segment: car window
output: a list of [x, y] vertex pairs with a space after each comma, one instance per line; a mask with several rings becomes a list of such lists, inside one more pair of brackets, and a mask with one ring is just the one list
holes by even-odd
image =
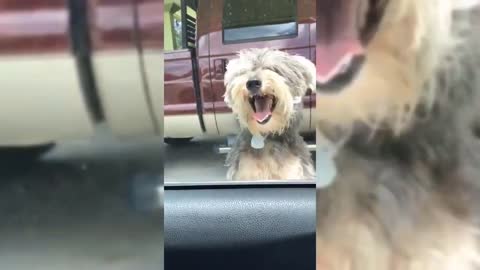
[[265, 40], [291, 36], [296, 36], [297, 32], [296, 11], [296, 0], [266, 0], [262, 1], [252, 0], [225, 0], [223, 14], [223, 39], [224, 43], [235, 43], [259, 40]]
[[[233, 176], [239, 163], [228, 156], [232, 153], [242, 152], [237, 145], [251, 145], [258, 141], [244, 131], [246, 127], [241, 126], [237, 116], [230, 110], [222, 110], [223, 93], [215, 98], [219, 103], [214, 114], [209, 107], [209, 92], [220, 85], [224, 93], [223, 79], [229, 59], [241, 49], [248, 49], [253, 47], [247, 40], [262, 39], [283, 38], [297, 34], [297, 4], [300, 9], [305, 6], [295, 0], [222, 0], [218, 1], [202, 0], [165, 0], [165, 21], [177, 22], [177, 32], [165, 23], [165, 39], [166, 49], [182, 48], [181, 44], [189, 48], [190, 53], [172, 53], [165, 63], [165, 106], [172, 109], [167, 110], [164, 117], [165, 153], [167, 157], [164, 164], [165, 182], [171, 185], [203, 185], [211, 183], [227, 182], [236, 185], [250, 181], [230, 181], [226, 179], [237, 179]], [[305, 142], [303, 153], [309, 153], [315, 161], [315, 130], [310, 124], [311, 102], [302, 102], [299, 126], [300, 140]], [[242, 167], [242, 171], [260, 171], [253, 181], [271, 180], [269, 184], [285, 182], [271, 179], [275, 173], [263, 173], [270, 168], [263, 168], [260, 163], [253, 162], [249, 165]], [[224, 46], [220, 40], [219, 27], [223, 25], [223, 36], [229, 42], [236, 42], [240, 44], [229, 51], [230, 56], [211, 54], [207, 56], [203, 52], [215, 50], [215, 46], [221, 46], [228, 51], [230, 46]], [[181, 24], [198, 25], [199, 33], [209, 33], [203, 41], [210, 41], [195, 43], [200, 39], [190, 36], [192, 27]], [[307, 43], [303, 48], [296, 49], [294, 53], [308, 58], [310, 50]], [[250, 102], [245, 110], [255, 110]], [[297, 182], [296, 176], [284, 176]], [[190, 32], [182, 36], [180, 32], [186, 29]], [[185, 35], [188, 40], [181, 40]], [[179, 40], [175, 40], [175, 32]], [[305, 182], [313, 182], [312, 178]], [[248, 162], [248, 157], [243, 162]], [[202, 52], [201, 57], [197, 53]]]
[[[164, 49], [167, 51], [186, 49], [189, 45], [192, 36], [195, 37], [195, 23], [197, 15], [195, 9], [196, 1], [165, 1], [164, 18]], [[186, 14], [182, 10], [182, 5], [185, 5]]]

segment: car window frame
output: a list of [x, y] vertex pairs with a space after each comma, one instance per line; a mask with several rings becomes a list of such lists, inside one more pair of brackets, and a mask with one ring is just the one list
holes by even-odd
[[[262, 37], [245, 39], [230, 41], [232, 40], [225, 40], [225, 26], [224, 28], [225, 20], [225, 10], [226, 8], [225, 1], [223, 1], [222, 16], [222, 26], [221, 24], [222, 32], [222, 45], [238, 44], [254, 42], [265, 41], [277, 40], [284, 39], [297, 38], [299, 33], [298, 28], [299, 23], [298, 20], [299, 16], [298, 15], [298, 0], [294, 0], [293, 21], [295, 24], [295, 32], [294, 34], [274, 36], [270, 37]], [[257, 26], [261, 26], [274, 25], [276, 24], [264, 24], [260, 25], [255, 25]]]

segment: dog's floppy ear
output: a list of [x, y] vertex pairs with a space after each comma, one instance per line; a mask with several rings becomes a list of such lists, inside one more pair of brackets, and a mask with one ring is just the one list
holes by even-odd
[[226, 69], [224, 76], [224, 85], [227, 86], [232, 80], [235, 73], [235, 67], [239, 66], [239, 62], [240, 62], [238, 58], [234, 59], [232, 59], [227, 62]]
[[234, 73], [235, 75], [234, 67], [239, 65], [238, 64], [239, 60], [237, 59], [232, 59], [227, 63], [226, 67], [226, 71], [224, 75], [224, 84], [225, 88], [224, 99], [225, 103], [230, 107], [231, 107], [231, 93], [233, 85]]
[[294, 58], [301, 68], [301, 72], [307, 84], [309, 90], [314, 90], [316, 86], [316, 68], [314, 64], [308, 59], [302, 56], [296, 55], [295, 56], [291, 56]]

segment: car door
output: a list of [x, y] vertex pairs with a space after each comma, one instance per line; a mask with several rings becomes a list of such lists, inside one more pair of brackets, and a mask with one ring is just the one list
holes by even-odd
[[[239, 50], [249, 48], [262, 48], [266, 47], [283, 50], [293, 54], [301, 55], [311, 59], [311, 28], [314, 11], [314, 0], [266, 0], [262, 1], [248, 0], [210, 0], [210, 7], [214, 14], [218, 14], [222, 16], [210, 16], [209, 33], [209, 61], [211, 77], [211, 92], [215, 99], [214, 105], [217, 127], [220, 135], [227, 135], [238, 131], [238, 124], [231, 112], [223, 100], [225, 67], [229, 59], [233, 58]], [[310, 108], [313, 101], [309, 93], [304, 99], [304, 121], [301, 126], [303, 131], [310, 130]], [[280, 6], [283, 8], [272, 8]]]
[[164, 133], [165, 137], [191, 137], [213, 132], [217, 134], [211, 97], [205, 89], [210, 89], [208, 64], [201, 61], [200, 57], [203, 46], [201, 46], [206, 40], [204, 32], [208, 30], [203, 19], [199, 19], [200, 14], [210, 12], [195, 0], [178, 0], [165, 3], [164, 22], [165, 71], [164, 94]]
[[135, 9], [138, 15], [136, 19], [138, 28], [138, 36], [140, 48], [140, 62], [145, 82], [145, 90], [149, 105], [152, 111], [152, 115], [155, 125], [157, 134], [163, 134], [163, 88], [164, 78], [163, 74], [164, 70], [163, 47], [164, 46], [163, 39], [163, 15], [164, 11], [163, 6], [163, 0], [137, 0], [135, 3]]
[[92, 136], [94, 120], [89, 102], [89, 91], [82, 86], [82, 81], [79, 76], [76, 56], [79, 54], [76, 46], [71, 47], [71, 34], [68, 27], [73, 27], [73, 22], [78, 22], [78, 17], [73, 15], [69, 8], [67, 1], [43, 1], [25, 0], [21, 1], [1, 1], [0, 6], [0, 120], [0, 146], [18, 146], [39, 145], [62, 139], [79, 138]]
[[100, 0], [90, 2], [90, 22], [92, 42], [92, 63], [98, 92], [107, 123], [114, 134], [123, 138], [129, 138], [137, 136], [150, 136], [156, 133], [156, 124], [154, 120], [154, 114], [151, 108], [145, 88], [145, 81], [143, 76], [137, 27], [138, 21], [138, 11], [131, 0]]

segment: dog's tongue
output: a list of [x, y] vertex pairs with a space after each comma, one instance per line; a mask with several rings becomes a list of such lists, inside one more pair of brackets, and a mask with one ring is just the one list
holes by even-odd
[[346, 70], [355, 56], [364, 54], [364, 48], [361, 43], [359, 35], [359, 27], [357, 26], [358, 6], [358, 0], [323, 0], [317, 2], [317, 34], [316, 57], [316, 75], [318, 83], [326, 84], [336, 76]]
[[255, 119], [259, 122], [263, 122], [266, 118], [270, 116], [272, 112], [271, 113], [272, 102], [273, 102], [272, 98], [271, 98], [267, 96], [257, 96], [259, 97], [255, 97], [254, 101], [255, 111], [254, 115]]

